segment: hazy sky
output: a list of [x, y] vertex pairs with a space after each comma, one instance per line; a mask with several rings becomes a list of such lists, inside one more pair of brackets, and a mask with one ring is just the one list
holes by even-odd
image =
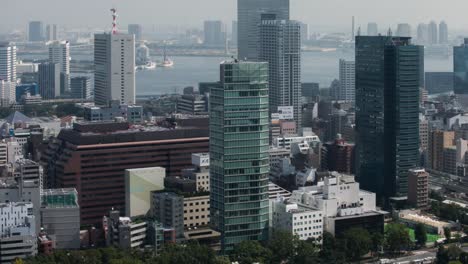
[[[21, 27], [25, 29], [28, 21], [35, 20], [41, 20], [47, 23], [55, 23], [72, 27], [107, 27], [110, 23], [110, 8], [115, 6], [118, 10], [120, 23], [126, 28], [126, 23], [139, 23], [145, 25], [167, 25], [171, 24], [187, 26], [201, 27], [203, 20], [218, 19], [228, 22], [236, 18], [236, 0], [0, 0], [0, 5], [2, 12], [0, 19], [0, 29], [5, 30]], [[364, 31], [368, 21], [378, 22], [379, 30], [398, 23], [407, 22], [414, 25], [420, 22], [427, 22], [432, 19], [437, 21], [445, 20], [451, 29], [468, 30], [468, 21], [467, 16], [468, 0], [344, 0], [291, 0], [291, 15], [292, 19], [300, 20], [311, 25], [310, 32], [321, 31], [325, 29], [341, 29], [350, 27], [351, 16], [356, 15], [356, 24], [361, 25]]]

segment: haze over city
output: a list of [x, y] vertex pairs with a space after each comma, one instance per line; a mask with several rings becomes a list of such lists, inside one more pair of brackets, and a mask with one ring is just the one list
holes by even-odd
[[[2, 0], [2, 9], [10, 11], [2, 14], [1, 31], [7, 31], [13, 28], [25, 28], [25, 21], [42, 20], [68, 27], [86, 28], [90, 27], [103, 28], [108, 27], [108, 17], [104, 13], [112, 6], [120, 10], [119, 22], [123, 25], [130, 23], [137, 23], [148, 26], [153, 25], [157, 26], [172, 25], [187, 27], [202, 27], [203, 20], [211, 19], [215, 20], [220, 19], [226, 22], [236, 19], [236, 0], [201, 0], [197, 1], [177, 0], [140, 0], [136, 1], [96, 0], [65, 1], [49, 0]], [[311, 32], [320, 32], [330, 30], [347, 30], [350, 26], [350, 18], [353, 14], [356, 18], [356, 25], [365, 28], [368, 22], [377, 22], [382, 28], [393, 27], [398, 23], [409, 23], [414, 26], [421, 22], [427, 22], [431, 20], [439, 21], [444, 20], [450, 25], [452, 30], [462, 30], [468, 26], [466, 18], [466, 10], [468, 10], [468, 1], [462, 0], [454, 0], [442, 2], [438, 0], [415, 0], [411, 1], [403, 0], [385, 1], [363, 0], [330, 0], [326, 1], [310, 0], [291, 0], [291, 18], [310, 24]]]

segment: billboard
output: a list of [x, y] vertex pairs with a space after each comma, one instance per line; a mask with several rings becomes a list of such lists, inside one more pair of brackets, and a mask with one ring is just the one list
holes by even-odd
[[293, 106], [279, 106], [278, 109], [279, 119], [282, 120], [289, 120], [294, 119], [294, 110]]

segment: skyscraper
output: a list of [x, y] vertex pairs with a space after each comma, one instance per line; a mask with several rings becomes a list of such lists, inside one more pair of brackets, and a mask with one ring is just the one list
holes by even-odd
[[304, 23], [300, 23], [301, 34], [300, 38], [301, 37], [302, 42], [308, 41], [309, 39], [309, 28], [308, 24]]
[[218, 86], [211, 89], [210, 100], [210, 198], [211, 214], [210, 219], [212, 223], [221, 233], [221, 243], [223, 251], [231, 251], [236, 244], [246, 240], [266, 240], [268, 235], [269, 202], [268, 197], [269, 151], [269, 118], [268, 95], [268, 64], [264, 62], [246, 62], [236, 60], [232, 62], [223, 62], [220, 66], [220, 72], [221, 80]]
[[411, 26], [409, 24], [405, 23], [400, 23], [402, 24], [398, 24], [396, 34], [396, 36], [401, 37], [411, 37]]
[[139, 24], [129, 24], [128, 27], [128, 34], [132, 34], [135, 35], [135, 41], [139, 41], [142, 40], [142, 26]]
[[46, 30], [45, 39], [47, 41], [53, 41], [58, 40], [57, 27], [57, 25], [55, 24], [49, 24], [46, 26]]
[[431, 21], [428, 26], [428, 44], [433, 45], [437, 44], [438, 42], [438, 32], [437, 23], [436, 25], [435, 21]]
[[417, 40], [419, 44], [424, 44], [428, 42], [429, 40], [428, 24], [420, 23], [417, 28]]
[[231, 39], [230, 46], [233, 46], [237, 47], [238, 41], [238, 25], [237, 21], [232, 21], [231, 35]]
[[29, 22], [29, 41], [43, 41], [44, 39], [44, 27], [42, 22], [40, 21], [33, 21]]
[[85, 76], [80, 76], [76, 77], [72, 77], [70, 82], [71, 94], [72, 98], [83, 99], [91, 99], [91, 82], [89, 77]]
[[444, 20], [439, 24], [439, 44], [447, 44], [448, 42], [448, 27]]
[[204, 45], [208, 47], [225, 47], [226, 35], [224, 31], [224, 26], [222, 22], [223, 21], [204, 21]]
[[453, 82], [454, 88], [454, 92], [457, 97], [459, 102], [464, 106], [468, 106], [468, 38], [464, 38], [464, 43], [459, 46], [455, 46], [453, 49], [453, 56], [454, 78]]
[[278, 106], [292, 106], [294, 110], [294, 119], [298, 128], [300, 128], [302, 120], [301, 87], [301, 38], [300, 34], [301, 26], [300, 22], [285, 20], [275, 20], [276, 15], [263, 14], [260, 27], [259, 42], [259, 60], [268, 62], [269, 70], [269, 77], [270, 113], [278, 113]]
[[134, 35], [115, 33], [117, 34], [104, 33], [102, 34], [95, 34], [94, 47], [95, 90], [95, 104], [102, 106], [108, 106], [111, 101], [116, 100], [123, 104], [135, 104], [135, 42]]
[[60, 94], [63, 94], [70, 90], [70, 46], [68, 41], [55, 41], [48, 45], [49, 53], [49, 62], [55, 63], [59, 65], [60, 69]]
[[343, 100], [351, 102], [355, 101], [355, 61], [347, 61], [340, 58], [339, 65], [339, 75], [340, 89], [338, 94], [339, 100]]
[[261, 14], [275, 14], [277, 20], [289, 20], [289, 0], [238, 0], [237, 4], [238, 12], [238, 57], [242, 59], [246, 58], [250, 60], [254, 60], [258, 59], [259, 28], [258, 27], [261, 21]]
[[378, 27], [377, 23], [373, 22], [369, 22], [371, 23], [368, 23], [367, 28], [367, 35], [370, 36], [377, 36], [378, 34]]
[[50, 99], [54, 99], [60, 95], [60, 64], [54, 63], [40, 63], [38, 70], [38, 78], [39, 92], [42, 98], [46, 100]]
[[410, 44], [410, 38], [404, 38], [387, 36], [363, 37], [358, 36], [356, 43], [356, 165], [356, 173], [362, 187], [367, 190], [376, 192], [381, 201], [396, 196], [405, 196], [407, 192], [407, 182], [408, 170], [415, 167], [418, 163], [419, 155], [419, 91], [421, 59], [423, 55], [423, 47]]
[[12, 45], [11, 44], [7, 42], [2, 42], [4, 43], [0, 43], [0, 79], [11, 82], [16, 83], [16, 46]]

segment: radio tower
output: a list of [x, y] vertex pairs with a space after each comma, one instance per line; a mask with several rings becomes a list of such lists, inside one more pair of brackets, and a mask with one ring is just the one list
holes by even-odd
[[113, 35], [117, 34], [117, 15], [116, 10], [117, 9], [113, 8], [109, 10], [112, 12], [113, 23], [112, 21], [112, 33]]

